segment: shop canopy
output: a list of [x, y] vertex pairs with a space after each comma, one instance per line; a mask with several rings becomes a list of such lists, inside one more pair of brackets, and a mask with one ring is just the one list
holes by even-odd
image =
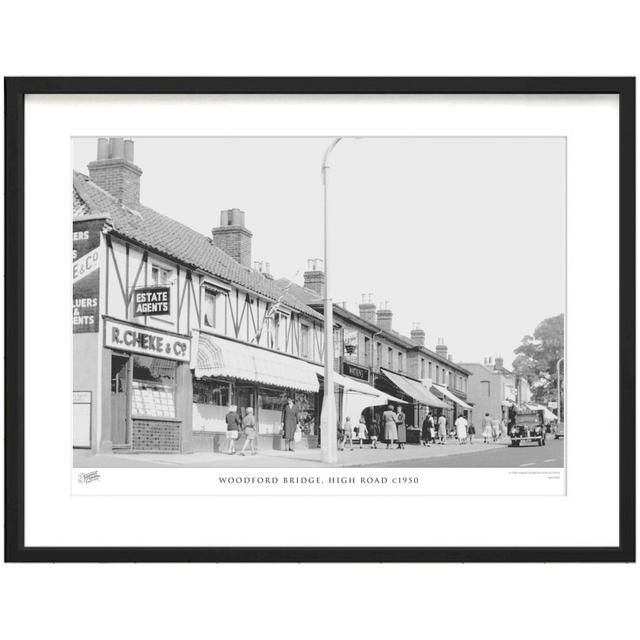
[[[342, 375], [334, 371], [334, 383], [342, 386], [344, 390], [343, 411], [343, 418], [350, 417], [352, 425], [357, 425], [360, 419], [361, 414], [366, 408], [383, 405], [405, 403], [405, 401], [379, 390], [367, 384]], [[324, 377], [324, 368], [319, 366], [315, 366], [317, 374]]]
[[471, 406], [449, 391], [445, 386], [438, 384], [432, 383], [432, 388], [445, 397], [454, 402], [464, 409], [471, 410], [472, 408]]
[[413, 398], [419, 403], [427, 405], [436, 408], [448, 408], [448, 405], [440, 400], [433, 394], [420, 382], [386, 370], [381, 371], [387, 379], [404, 393]]
[[551, 411], [546, 406], [537, 404], [529, 403], [525, 403], [525, 406], [531, 410], [537, 411], [542, 409], [545, 420], [557, 420], [558, 416]]
[[314, 366], [304, 361], [253, 346], [201, 333], [199, 339], [195, 373], [196, 377], [227, 377], [250, 381], [262, 384], [313, 392], [319, 391], [319, 384]]

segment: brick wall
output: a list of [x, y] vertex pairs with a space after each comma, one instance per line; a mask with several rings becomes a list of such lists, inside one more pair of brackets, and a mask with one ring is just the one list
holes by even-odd
[[213, 244], [224, 251], [239, 263], [246, 267], [251, 267], [251, 243], [252, 233], [246, 228], [239, 226], [226, 226], [213, 229]]
[[162, 451], [179, 453], [181, 448], [180, 423], [149, 420], [134, 420], [132, 427], [132, 447], [133, 451]]

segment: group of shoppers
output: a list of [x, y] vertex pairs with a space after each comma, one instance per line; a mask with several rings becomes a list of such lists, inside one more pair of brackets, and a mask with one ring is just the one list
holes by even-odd
[[[229, 410], [225, 417], [227, 432], [228, 447], [227, 454], [232, 455], [236, 454], [236, 442], [242, 433], [245, 437], [244, 444], [238, 455], [245, 455], [245, 451], [249, 445], [251, 455], [257, 455], [256, 445], [257, 425], [253, 408], [248, 406], [242, 419], [239, 414], [237, 405], [230, 405]], [[288, 398], [283, 408], [281, 422], [281, 433], [287, 451], [294, 451], [294, 443], [301, 438], [300, 423], [300, 415], [291, 398]]]
[[491, 442], [498, 442], [499, 440], [508, 436], [507, 424], [504, 419], [491, 418], [490, 414], [487, 412], [482, 420], [482, 431], [483, 441], [485, 444]]

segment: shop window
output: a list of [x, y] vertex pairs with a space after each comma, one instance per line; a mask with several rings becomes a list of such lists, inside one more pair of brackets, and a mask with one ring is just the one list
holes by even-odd
[[157, 265], [152, 265], [151, 274], [151, 281], [154, 286], [168, 285], [170, 282], [171, 270], [161, 267]]
[[258, 414], [257, 418], [258, 426], [258, 432], [261, 434], [277, 434], [281, 428], [281, 424], [282, 410], [290, 394], [286, 389], [272, 389], [260, 388], [258, 394]]
[[133, 356], [132, 402], [131, 409], [133, 415], [153, 417], [175, 417], [176, 362], [172, 361], [144, 356]]
[[225, 416], [231, 403], [231, 386], [229, 382], [205, 378], [193, 378], [193, 398], [192, 427], [194, 431], [225, 432], [226, 428]]
[[310, 353], [310, 326], [303, 324], [301, 325], [300, 342], [300, 355], [303, 357], [309, 357]]
[[215, 328], [216, 324], [216, 292], [205, 288], [203, 303], [203, 322], [205, 327]]

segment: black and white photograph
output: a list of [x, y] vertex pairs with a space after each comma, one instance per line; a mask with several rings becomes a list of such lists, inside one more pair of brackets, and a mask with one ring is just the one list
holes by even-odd
[[96, 478], [86, 471], [112, 467], [167, 468], [487, 468], [564, 469], [569, 424], [564, 415], [566, 238], [566, 137], [440, 137], [166, 137], [97, 135], [72, 139], [73, 342], [73, 465], [82, 484]]

